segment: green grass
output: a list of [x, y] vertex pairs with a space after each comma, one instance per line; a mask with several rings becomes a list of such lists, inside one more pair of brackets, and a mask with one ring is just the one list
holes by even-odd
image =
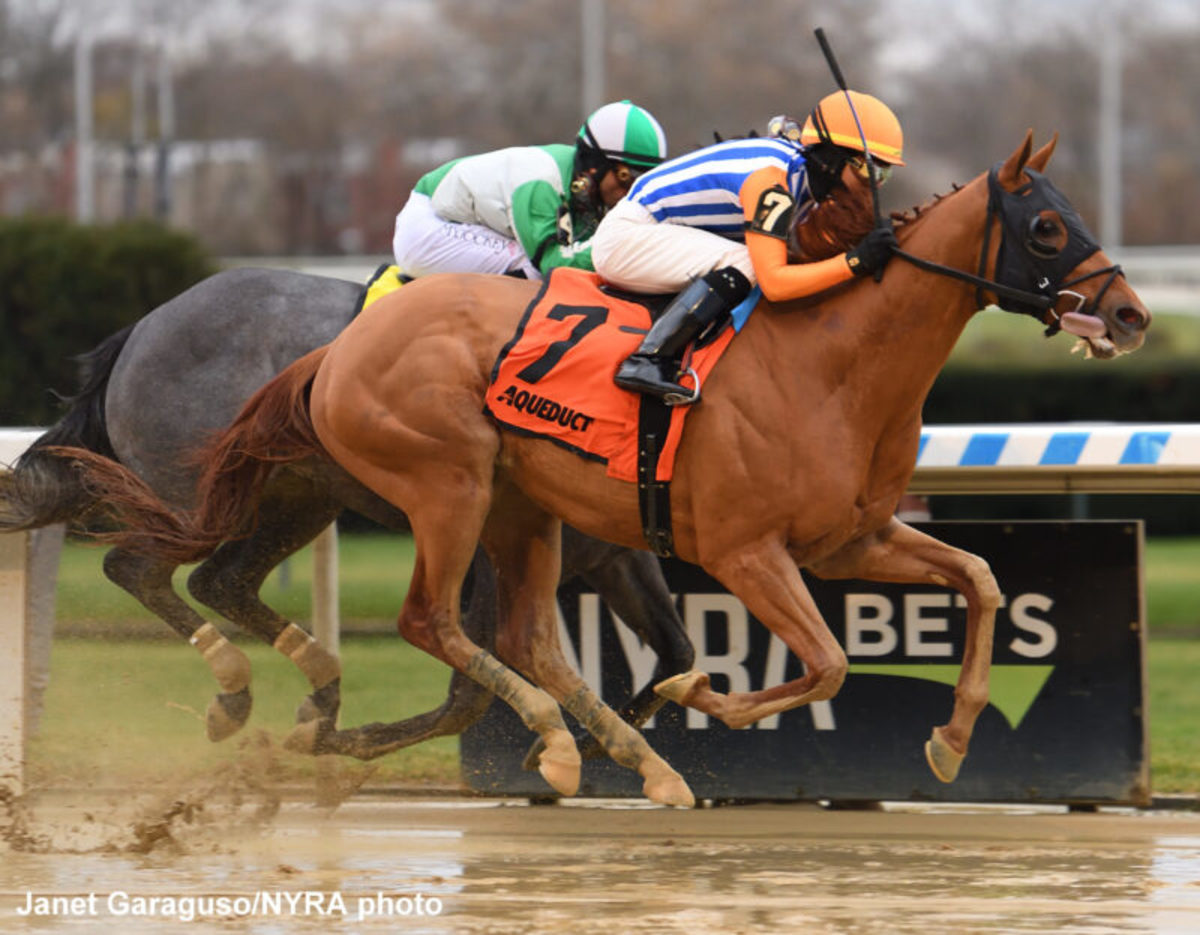
[[1145, 566], [1147, 610], [1150, 636], [1153, 640], [1157, 635], [1187, 637], [1200, 640], [1200, 539], [1172, 539], [1153, 539], [1147, 542]]
[[[30, 772], [33, 783], [105, 788], [164, 782], [211, 768], [236, 756], [246, 744], [277, 747], [294, 723], [294, 709], [309, 690], [305, 680], [288, 660], [264, 645], [244, 645], [253, 667], [254, 709], [246, 729], [236, 737], [215, 745], [204, 736], [203, 713], [214, 693], [212, 675], [198, 653], [181, 643], [65, 638], [54, 641], [51, 682], [46, 694], [41, 729], [30, 745]], [[343, 641], [343, 722], [349, 724], [399, 719], [437, 707], [444, 700], [450, 669], [396, 637], [362, 636]], [[372, 781], [458, 781], [457, 738], [439, 738], [386, 757], [378, 763]], [[312, 775], [313, 759], [279, 750], [279, 762], [285, 776], [297, 779]]]
[[1157, 793], [1179, 793], [1200, 794], [1200, 695], [1200, 640], [1157, 640], [1151, 639], [1148, 650], [1148, 701], [1151, 753], [1152, 789]]
[[[339, 597], [344, 630], [351, 632], [390, 632], [406, 594], [415, 554], [411, 537], [394, 535], [343, 535], [339, 537]], [[115, 634], [176, 639], [170, 630], [125, 592], [108, 582], [101, 569], [105, 548], [69, 540], [62, 553], [57, 594], [57, 614], [60, 634], [93, 636]], [[269, 576], [261, 592], [263, 601], [291, 620], [310, 621], [310, 597], [313, 565], [311, 547], [305, 547]], [[176, 589], [186, 597], [186, 579], [190, 566], [179, 570], [175, 576]], [[212, 613], [189, 598], [189, 602], [207, 617]]]
[[[264, 740], [277, 745], [293, 726], [295, 708], [307, 693], [308, 684], [288, 660], [225, 622], [219, 626], [251, 657], [255, 706], [247, 730], [229, 741], [212, 745], [203, 734], [203, 714], [215, 690], [211, 674], [199, 655], [127, 593], [107, 581], [102, 572], [103, 548], [69, 540], [63, 551], [59, 574], [56, 637], [42, 729], [31, 745], [31, 769], [36, 780], [58, 784], [65, 779], [109, 786], [141, 781], [160, 782], [190, 770], [213, 767], [237, 755], [240, 746]], [[395, 636], [395, 619], [405, 596], [415, 554], [410, 537], [390, 535], [343, 535], [339, 537], [339, 594], [343, 639], [342, 724], [397, 720], [435, 708], [444, 701], [449, 669]], [[372, 781], [458, 781], [457, 739], [439, 738], [376, 761]], [[310, 599], [313, 564], [311, 548], [305, 548], [269, 576], [262, 592], [263, 600], [287, 617], [307, 626], [311, 619]], [[282, 752], [286, 773], [299, 777], [312, 774], [312, 760]], [[187, 567], [174, 576], [178, 592], [186, 596]], [[211, 620], [212, 613], [188, 598], [190, 603]]]
[[[59, 626], [42, 730], [31, 746], [31, 770], [36, 781], [93, 783], [101, 786], [162, 779], [226, 761], [244, 739], [212, 745], [203, 736], [202, 715], [213, 693], [212, 677], [200, 657], [125, 594], [102, 578], [100, 550], [70, 543], [64, 552], [59, 591]], [[341, 612], [348, 636], [343, 640], [343, 724], [394, 720], [436, 707], [444, 698], [449, 670], [394, 636], [394, 622], [413, 561], [412, 542], [401, 536], [342, 536], [339, 544]], [[1200, 539], [1158, 539], [1146, 544], [1146, 581], [1150, 639], [1148, 656], [1152, 783], [1157, 793], [1200, 793], [1200, 615]], [[308, 686], [287, 659], [225, 627], [250, 656], [254, 667], [255, 708], [246, 737], [279, 741], [292, 727], [295, 708]], [[383, 758], [371, 781], [457, 781], [457, 742], [444, 737]], [[275, 572], [264, 590], [267, 601], [301, 623], [307, 621], [311, 558], [304, 552], [291, 561], [288, 584]], [[312, 760], [284, 753], [285, 768], [296, 777], [312, 774]]]

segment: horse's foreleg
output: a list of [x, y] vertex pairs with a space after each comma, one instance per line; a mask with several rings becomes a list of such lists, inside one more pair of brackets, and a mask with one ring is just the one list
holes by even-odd
[[[652, 553], [608, 545], [606, 560], [580, 573], [583, 579], [594, 588], [613, 614], [618, 617], [652, 649], [657, 657], [655, 668], [648, 682], [627, 702], [618, 708], [621, 717], [635, 727], [641, 727], [666, 701], [653, 691], [653, 685], [674, 675], [688, 671], [694, 662], [695, 652], [669, 590], [657, 558]], [[569, 556], [568, 538], [564, 534], [564, 563]]]
[[845, 654], [827, 626], [782, 541], [770, 540], [705, 565], [706, 569], [744, 603], [749, 611], [775, 634], [807, 667], [804, 676], [766, 690], [723, 694], [712, 691], [707, 674], [691, 671], [658, 684], [654, 689], [667, 698], [717, 717], [732, 728], [744, 727], [764, 717], [836, 695], [844, 679], [847, 666]]
[[116, 547], [106, 554], [103, 567], [107, 577], [125, 590], [195, 646], [210, 668], [221, 689], [209, 704], [205, 718], [207, 738], [215, 742], [227, 738], [244, 726], [252, 707], [250, 688], [251, 667], [248, 658], [179, 596], [171, 581], [176, 565], [134, 554]]
[[[578, 576], [594, 589], [613, 614], [618, 617], [653, 650], [657, 658], [652, 676], [631, 699], [616, 707], [619, 717], [639, 729], [667, 701], [654, 692], [653, 686], [663, 679], [688, 670], [694, 661], [694, 649], [676, 609], [657, 558], [650, 553], [602, 542], [564, 525], [562, 582]], [[606, 753], [595, 738], [589, 735], [580, 745], [581, 756], [587, 760]], [[541, 747], [536, 743], [526, 756], [524, 768], [534, 770]]]
[[[376, 383], [361, 378], [361, 362], [354, 363], [349, 374], [339, 372], [337, 354], [332, 354], [314, 382], [310, 399], [313, 423], [329, 455], [353, 477], [408, 517], [418, 552], [409, 589], [397, 626], [405, 639], [469, 677], [510, 704], [526, 724], [547, 741], [547, 756], [564, 763], [566, 768], [542, 771], [559, 791], [573, 795], [579, 782], [579, 755], [554, 698], [519, 677], [464, 634], [460, 621], [462, 585], [492, 503], [492, 487], [501, 440], [494, 425], [482, 414], [478, 399], [463, 389], [479, 383], [479, 363], [467, 340], [456, 350], [439, 328], [433, 338], [437, 354], [425, 356], [420, 337], [406, 348], [414, 365], [408, 368], [388, 359], [389, 379]], [[370, 326], [343, 347], [353, 349], [355, 340], [370, 339]]]
[[[654, 685], [667, 678], [689, 670], [694, 660], [695, 652], [674, 604], [656, 557], [650, 553], [610, 545], [610, 559], [580, 574], [597, 593], [612, 613], [649, 645], [656, 655], [655, 667], [649, 679], [632, 697], [616, 708], [618, 715], [635, 728], [639, 728], [667, 702], [654, 691]], [[580, 749], [585, 761], [604, 752], [597, 740], [592, 736]], [[564, 546], [564, 561], [568, 553]]]
[[[644, 737], [596, 696], [566, 662], [559, 643], [555, 600], [561, 554], [559, 521], [534, 505], [516, 487], [506, 487], [498, 496], [482, 540], [496, 565], [501, 613], [497, 639], [497, 653], [560, 702], [618, 763], [635, 770], [643, 777], [643, 794], [659, 804], [691, 806], [695, 799], [682, 778], [649, 746]], [[541, 760], [554, 752], [548, 748]]]
[[860, 578], [890, 582], [932, 584], [957, 589], [967, 601], [967, 625], [962, 665], [955, 691], [955, 701], [951, 721], [945, 726], [935, 727], [926, 748], [928, 762], [936, 777], [946, 783], [954, 780], [964, 759], [977, 717], [988, 702], [995, 613], [1000, 601], [1000, 591], [987, 563], [982, 558], [950, 546], [893, 519], [886, 528], [852, 543], [810, 569], [824, 578]]
[[[459, 623], [461, 587], [491, 503], [491, 486], [454, 477], [442, 466], [436, 481], [431, 478], [420, 507], [408, 510], [417, 546], [417, 558], [409, 591], [399, 622], [400, 633], [409, 641], [462, 672], [509, 704], [527, 726], [538, 734], [547, 745], [538, 770], [559, 793], [572, 796], [578, 789], [581, 758], [554, 699], [539, 687], [528, 682], [466, 636]], [[479, 473], [491, 479], [490, 462]], [[557, 580], [557, 555], [553, 572]], [[443, 496], [429, 495], [434, 490]]]

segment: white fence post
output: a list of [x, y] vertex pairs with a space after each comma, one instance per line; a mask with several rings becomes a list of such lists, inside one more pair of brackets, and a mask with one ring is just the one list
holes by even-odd
[[[313, 567], [311, 597], [313, 637], [327, 650], [335, 655], [339, 654], [340, 646], [338, 535], [336, 520], [319, 534], [313, 543]], [[338, 791], [336, 755], [317, 756], [315, 780], [315, 801], [318, 806], [336, 806], [342, 799]]]
[[312, 614], [313, 637], [329, 652], [338, 654], [340, 645], [340, 627], [338, 577], [339, 571], [337, 522], [331, 524], [313, 541]]
[[[29, 663], [28, 645], [30, 616], [33, 611], [28, 573], [31, 559], [32, 537], [28, 532], [0, 534], [0, 787], [18, 796], [24, 789], [25, 744], [28, 724], [29, 681], [27, 667]], [[4, 470], [42, 433], [42, 429], [0, 429], [0, 470]]]
[[26, 619], [28, 610], [26, 574], [31, 537], [26, 533], [0, 535], [0, 790], [6, 789], [13, 795], [23, 795], [26, 722]]

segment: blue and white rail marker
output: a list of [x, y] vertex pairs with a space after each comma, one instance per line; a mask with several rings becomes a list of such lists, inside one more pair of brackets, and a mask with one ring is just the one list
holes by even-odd
[[1039, 466], [1200, 465], [1200, 425], [1073, 425], [1032, 425], [996, 425], [928, 426], [922, 432], [918, 461], [918, 467]]
[[[1063, 424], [975, 425], [932, 425], [923, 428], [912, 492], [964, 492], [970, 487], [982, 493], [1049, 492], [1079, 490], [1098, 492], [1200, 492], [1200, 424], [1118, 424], [1069, 423]], [[982, 485], [986, 476], [991, 489]]]

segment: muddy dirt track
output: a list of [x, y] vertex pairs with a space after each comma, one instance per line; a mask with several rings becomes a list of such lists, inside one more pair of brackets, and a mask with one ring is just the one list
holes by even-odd
[[239, 932], [686, 933], [1191, 933], [1200, 932], [1200, 814], [1103, 810], [1089, 815], [1051, 809], [888, 805], [881, 811], [832, 811], [804, 804], [734, 806], [686, 811], [611, 801], [532, 806], [524, 801], [358, 795], [330, 813], [303, 802], [242, 798], [216, 803], [138, 801], [119, 796], [87, 800], [49, 795], [10, 813], [5, 843], [0, 845], [0, 932]]

